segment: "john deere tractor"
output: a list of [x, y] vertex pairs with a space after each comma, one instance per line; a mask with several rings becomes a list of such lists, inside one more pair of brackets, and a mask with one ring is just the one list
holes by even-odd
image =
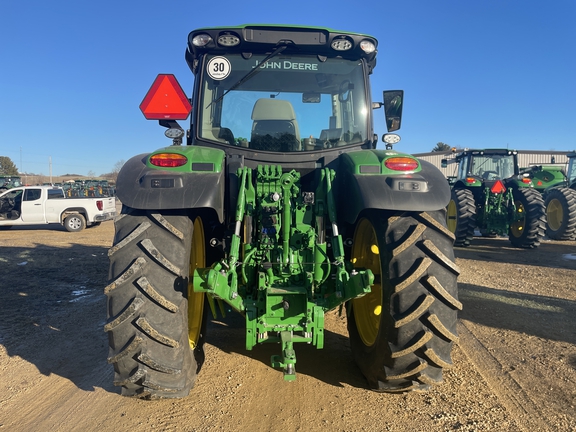
[[507, 236], [514, 247], [533, 248], [538, 246], [544, 234], [545, 226], [544, 202], [540, 192], [533, 188], [533, 183], [528, 175], [521, 174], [518, 167], [517, 152], [505, 149], [488, 149], [484, 150], [464, 150], [449, 161], [444, 159], [442, 164], [457, 163], [457, 175], [451, 178], [452, 188], [451, 199], [447, 209], [447, 227], [456, 235], [455, 246], [469, 246], [477, 229], [484, 236]]
[[546, 231], [549, 238], [556, 240], [572, 240], [576, 239], [576, 152], [572, 152], [568, 154], [568, 164], [564, 179], [557, 182], [554, 186], [547, 189], [544, 194], [547, 220]]
[[3, 192], [7, 190], [12, 188], [22, 186], [21, 177], [12, 175], [0, 175], [0, 192]]
[[[429, 163], [390, 149], [379, 150], [373, 127], [373, 111], [383, 107], [388, 131], [383, 137], [387, 148], [398, 142], [403, 103], [403, 91], [384, 91], [383, 102], [372, 101], [369, 79], [376, 64], [377, 40], [371, 36], [320, 28], [293, 26], [247, 25], [234, 27], [202, 28], [189, 34], [185, 58], [195, 78], [190, 100], [172, 75], [159, 75], [140, 106], [146, 118], [159, 121], [172, 145], [132, 157], [118, 174], [117, 195], [124, 207], [115, 222], [116, 232], [110, 258], [106, 330], [109, 336], [109, 359], [123, 395], [145, 398], [170, 398], [188, 395], [204, 362], [208, 312], [232, 309], [244, 317], [246, 350], [268, 343], [278, 344], [278, 352], [270, 361], [288, 382], [296, 378], [296, 346], [302, 342], [322, 349], [325, 341], [325, 314], [331, 310], [346, 314], [352, 353], [372, 390], [392, 392], [422, 390], [442, 380], [442, 370], [451, 365], [451, 348], [458, 339], [456, 328], [458, 302], [452, 231], [447, 230], [445, 211], [451, 192], [441, 172]], [[191, 112], [189, 125], [184, 129], [177, 120], [186, 120]]]

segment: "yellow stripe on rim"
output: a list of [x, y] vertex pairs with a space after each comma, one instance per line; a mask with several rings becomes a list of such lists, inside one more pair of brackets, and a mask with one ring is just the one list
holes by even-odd
[[523, 233], [526, 226], [526, 217], [524, 205], [518, 200], [515, 201], [516, 209], [516, 215], [522, 218], [511, 224], [510, 229], [513, 236], [517, 238], [521, 237]]
[[456, 202], [452, 199], [449, 203], [448, 205], [447, 212], [447, 227], [452, 233], [456, 233], [457, 225], [458, 219], [457, 221], [458, 214]]
[[374, 228], [368, 219], [362, 219], [358, 224], [354, 237], [354, 241], [352, 251], [352, 261], [356, 268], [363, 268], [370, 269], [373, 273], [375, 277], [375, 282], [371, 289], [371, 293], [352, 301], [355, 320], [359, 335], [363, 342], [367, 346], [372, 346], [375, 342], [379, 331], [382, 309], [381, 266], [378, 241]]
[[191, 349], [195, 349], [199, 340], [201, 331], [203, 311], [204, 307], [204, 293], [197, 293], [193, 291], [193, 277], [195, 269], [205, 267], [205, 241], [203, 225], [200, 217], [197, 217], [194, 223], [190, 259], [189, 279], [188, 288], [188, 336]]
[[564, 213], [561, 202], [557, 199], [554, 198], [549, 201], [546, 211], [547, 220], [548, 224], [553, 231], [557, 231], [561, 228], [564, 217]]

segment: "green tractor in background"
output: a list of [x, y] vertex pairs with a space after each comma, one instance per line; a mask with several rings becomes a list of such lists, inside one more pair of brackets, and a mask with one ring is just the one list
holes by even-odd
[[[271, 358], [272, 366], [281, 370], [286, 381], [296, 379], [296, 345], [300, 342], [323, 348], [325, 313], [335, 310], [346, 314], [352, 352], [371, 389], [396, 393], [424, 389], [442, 381], [442, 370], [451, 365], [451, 348], [457, 340], [457, 274], [453, 250], [454, 235], [446, 227], [445, 209], [450, 199], [450, 188], [440, 170], [429, 163], [389, 149], [379, 150], [373, 128], [373, 110], [384, 107], [388, 132], [400, 129], [403, 91], [386, 91], [382, 102], [371, 102], [370, 77], [376, 64], [377, 40], [370, 36], [315, 27], [248, 25], [194, 30], [189, 36], [185, 57], [195, 79], [189, 100], [173, 75], [159, 75], [140, 106], [147, 119], [158, 120], [173, 144], [150, 153], [139, 154], [125, 163], [117, 178], [117, 195], [124, 208], [115, 222], [116, 232], [110, 256], [106, 331], [109, 336], [109, 359], [123, 395], [144, 398], [183, 397], [189, 393], [203, 364], [209, 311], [231, 309], [244, 316], [246, 350], [268, 343], [278, 344], [279, 353]], [[389, 132], [382, 137], [388, 148], [400, 138]], [[184, 130], [177, 121], [187, 119], [191, 110], [189, 129]]]
[[483, 236], [507, 236], [514, 247], [533, 248], [539, 245], [545, 230], [545, 207], [541, 193], [534, 189], [532, 181], [528, 176], [520, 173], [516, 151], [504, 149], [466, 150], [458, 153], [454, 159], [441, 161], [444, 168], [450, 163], [458, 163], [457, 175], [449, 178], [452, 189], [447, 211], [447, 227], [456, 235], [455, 246], [469, 246], [477, 228]]
[[545, 189], [544, 194], [547, 221], [546, 226], [546, 233], [549, 238], [556, 240], [572, 240], [576, 239], [576, 152], [572, 152], [567, 155], [569, 160], [567, 168], [562, 179], [556, 174], [553, 186]]
[[22, 186], [21, 176], [9, 175], [0, 175], [0, 192], [3, 192], [9, 189], [16, 187]]

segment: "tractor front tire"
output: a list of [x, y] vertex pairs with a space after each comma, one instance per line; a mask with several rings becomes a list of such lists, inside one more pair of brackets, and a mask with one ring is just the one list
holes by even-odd
[[553, 188], [545, 196], [545, 204], [547, 221], [546, 224], [546, 233], [550, 239], [557, 240], [570, 240], [576, 238], [576, 190], [565, 188]]
[[442, 382], [442, 370], [451, 366], [451, 349], [458, 340], [457, 331], [457, 311], [462, 309], [457, 292], [457, 278], [459, 271], [455, 263], [453, 248], [454, 235], [446, 228], [445, 210], [435, 212], [405, 213], [387, 217], [382, 211], [375, 211], [367, 214], [357, 223], [351, 259], [356, 268], [368, 268], [374, 273], [375, 279], [371, 292], [363, 297], [352, 300], [348, 306], [348, 327], [353, 355], [361, 371], [372, 389], [383, 392], [405, 392], [415, 390], [427, 390], [431, 385]]
[[113, 246], [109, 251], [110, 263], [109, 284], [104, 290], [108, 298], [107, 307], [108, 320], [104, 328], [109, 337], [109, 361], [114, 367], [114, 384], [121, 387], [122, 395], [148, 399], [185, 397], [194, 384], [204, 358], [203, 348], [207, 314], [204, 305], [204, 294], [196, 295], [192, 292], [190, 275], [196, 261], [204, 261], [204, 256], [194, 257], [194, 253], [204, 254], [203, 233], [199, 242], [195, 240], [194, 229], [197, 225], [185, 214], [170, 212], [157, 213], [132, 209], [125, 206], [115, 222], [116, 233]]
[[519, 219], [511, 223], [509, 231], [509, 239], [513, 246], [523, 248], [534, 248], [539, 246], [545, 232], [545, 212], [544, 201], [540, 193], [534, 189], [524, 188], [513, 190], [516, 212], [515, 217], [520, 217]]
[[454, 246], [469, 246], [474, 236], [474, 231], [476, 227], [476, 207], [473, 193], [467, 189], [453, 189], [451, 193], [451, 199], [447, 208], [447, 227], [455, 236]]

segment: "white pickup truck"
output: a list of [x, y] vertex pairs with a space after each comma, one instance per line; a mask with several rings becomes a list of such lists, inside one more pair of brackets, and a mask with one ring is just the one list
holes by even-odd
[[83, 198], [66, 198], [63, 189], [51, 186], [27, 186], [13, 188], [0, 194], [0, 229], [4, 229], [19, 225], [31, 225], [57, 223], [62, 225], [70, 232], [80, 231], [86, 227], [97, 226], [103, 221], [113, 219], [116, 214], [115, 197]]

